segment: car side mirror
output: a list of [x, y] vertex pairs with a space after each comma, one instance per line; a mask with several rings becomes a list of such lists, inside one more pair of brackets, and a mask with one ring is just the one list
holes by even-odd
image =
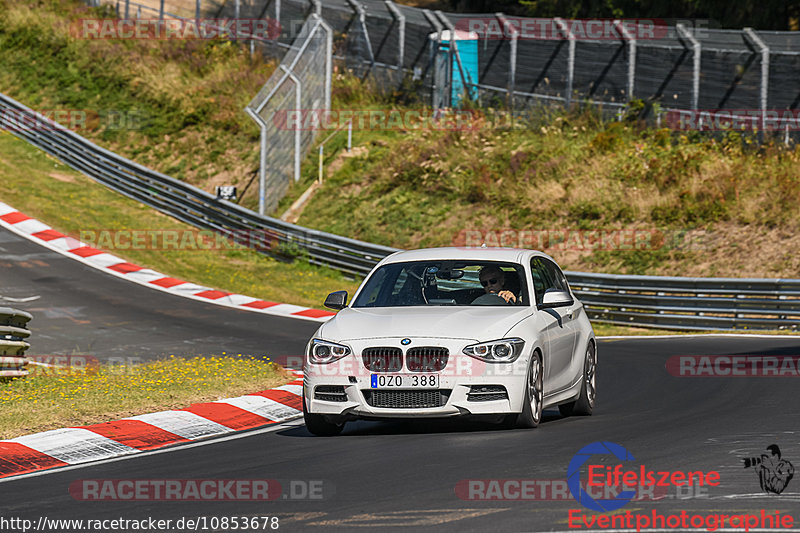
[[574, 301], [570, 293], [566, 291], [550, 289], [545, 292], [542, 303], [537, 305], [537, 309], [544, 309], [560, 307], [572, 305]]
[[339, 310], [346, 307], [347, 295], [347, 291], [336, 291], [329, 294], [326, 298], [324, 305], [326, 307]]

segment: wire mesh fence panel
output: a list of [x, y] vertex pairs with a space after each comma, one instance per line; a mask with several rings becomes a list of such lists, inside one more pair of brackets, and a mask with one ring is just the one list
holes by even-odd
[[260, 124], [262, 130], [260, 175], [259, 210], [262, 214], [273, 210], [288, 188], [291, 179], [299, 179], [300, 161], [312, 145], [321, 120], [330, 106], [331, 40], [330, 30], [316, 14], [308, 18], [283, 59], [281, 64], [247, 107], [248, 112]]
[[[478, 35], [478, 80], [471, 80], [481, 86], [482, 101], [507, 101], [511, 81], [518, 97], [568, 101], [590, 100], [600, 104], [623, 105], [629, 98], [630, 80], [633, 75], [634, 97], [660, 103], [665, 108], [690, 109], [696, 97], [699, 109], [757, 109], [763, 107], [762, 84], [765, 90], [768, 109], [797, 109], [800, 103], [800, 32], [755, 32], [769, 49], [767, 66], [760, 51], [741, 30], [717, 30], [700, 27], [688, 29], [700, 45], [700, 87], [695, 96], [694, 52], [673, 26], [642, 29], [641, 24], [633, 27], [636, 35], [635, 56], [626, 39], [593, 38], [587, 33], [579, 33], [575, 46], [573, 68], [570, 72], [568, 40], [551, 20], [514, 18], [513, 27], [524, 29], [516, 44], [516, 60], [512, 60], [511, 32], [503, 30], [492, 36]], [[307, 16], [320, 6], [321, 16], [335, 31], [336, 52], [350, 69], [360, 76], [370, 74], [391, 90], [407, 76], [431, 90], [434, 83], [430, 35], [437, 32], [436, 24], [450, 24], [461, 30], [497, 22], [495, 14], [444, 13], [439, 22], [432, 22], [432, 11], [404, 5], [390, 5], [384, 0], [202, 0], [102, 0], [107, 4], [116, 6], [121, 15], [125, 9], [153, 18], [163, 11], [169, 16], [194, 17], [199, 8], [202, 17], [278, 18], [281, 30], [278, 42], [283, 48], [262, 41], [254, 45], [268, 54], [280, 56], [299, 33]], [[549, 28], [527, 36], [524, 28]], [[762, 83], [762, 64], [766, 69], [767, 84]], [[403, 16], [402, 40], [398, 15]], [[395, 72], [400, 62], [405, 72]], [[601, 21], [608, 28], [614, 22]], [[575, 21], [566, 21], [571, 29]], [[461, 76], [457, 68], [452, 76]]]
[[637, 47], [636, 92], [635, 96], [660, 103], [666, 106], [690, 109], [692, 102], [693, 72], [693, 53], [691, 49], [679, 45], [673, 46], [652, 46], [648, 44]]

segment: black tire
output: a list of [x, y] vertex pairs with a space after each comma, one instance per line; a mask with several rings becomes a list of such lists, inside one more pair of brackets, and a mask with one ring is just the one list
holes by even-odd
[[506, 424], [510, 426], [521, 428], [536, 428], [541, 421], [543, 406], [543, 370], [542, 359], [538, 352], [534, 352], [531, 359], [528, 369], [525, 384], [525, 397], [522, 413], [510, 415], [506, 418]]
[[588, 343], [585, 359], [581, 390], [577, 399], [571, 402], [559, 405], [559, 411], [564, 416], [588, 416], [592, 414], [595, 403], [596, 395], [596, 351], [593, 341]]
[[335, 436], [341, 433], [345, 424], [344, 422], [337, 424], [327, 421], [323, 415], [314, 414], [307, 412], [305, 400], [305, 395], [303, 398], [303, 413], [305, 425], [309, 432], [317, 436]]

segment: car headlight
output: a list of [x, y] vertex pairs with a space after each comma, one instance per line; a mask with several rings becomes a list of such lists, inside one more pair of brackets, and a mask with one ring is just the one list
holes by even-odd
[[472, 357], [491, 363], [509, 363], [514, 361], [521, 355], [524, 345], [524, 340], [519, 338], [509, 338], [470, 345], [463, 349], [463, 353]]
[[347, 346], [318, 339], [313, 339], [308, 350], [308, 359], [310, 363], [317, 364], [327, 364], [338, 360], [350, 354], [352, 350]]

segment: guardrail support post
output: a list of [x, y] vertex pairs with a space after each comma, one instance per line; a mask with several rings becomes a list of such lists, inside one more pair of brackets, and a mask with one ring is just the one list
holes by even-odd
[[125, 7], [124, 11], [125, 15], [124, 17], [127, 21], [129, 18], [129, 12], [130, 4], [130, 0], [125, 0]]
[[348, 121], [348, 129], [347, 148], [347, 152], [351, 152], [352, 140], [352, 120]]
[[160, 0], [159, 15], [159, 20], [163, 20], [164, 18], [165, 4], [165, 0]]
[[196, 0], [195, 7], [195, 20], [199, 20], [201, 16], [201, 1], [203, 0]]
[[679, 36], [679, 40], [684, 47], [688, 49], [687, 42], [691, 45], [693, 56], [693, 69], [692, 86], [691, 109], [696, 111], [698, 109], [699, 101], [700, 76], [701, 70], [701, 44], [683, 24], [677, 23], [676, 30]]

